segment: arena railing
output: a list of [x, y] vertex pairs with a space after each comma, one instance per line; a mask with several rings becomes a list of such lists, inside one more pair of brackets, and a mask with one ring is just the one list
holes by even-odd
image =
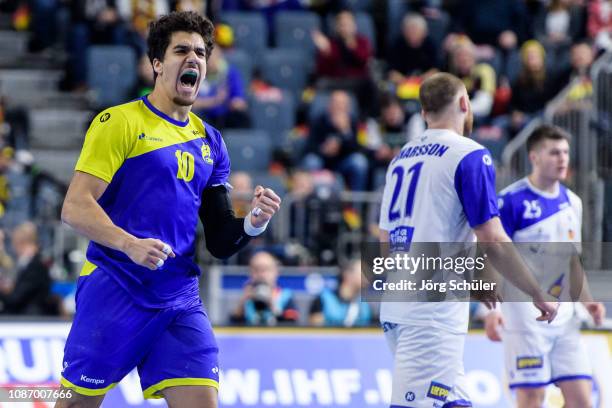
[[[531, 121], [505, 148], [502, 154], [502, 163], [501, 178], [505, 185], [527, 174], [529, 170], [529, 163], [526, 148], [526, 140], [535, 128], [542, 123], [554, 124], [566, 130], [574, 139], [571, 148], [573, 167], [568, 183], [583, 200], [583, 241], [601, 242], [603, 235], [604, 184], [601, 179], [602, 168], [612, 169], [612, 160], [605, 153], [603, 143], [610, 140], [610, 133], [606, 136], [599, 130], [610, 123], [603, 119], [609, 118], [612, 111], [612, 67], [611, 69], [612, 53], [606, 53], [595, 62], [591, 71], [593, 93], [581, 99], [569, 99], [570, 93], [581, 81], [578, 77], [562, 90], [552, 101], [548, 103], [542, 116]], [[601, 253], [592, 253], [585, 257], [589, 267], [598, 269], [601, 265]], [[607, 142], [608, 150], [611, 143]]]
[[612, 179], [612, 51], [609, 51], [597, 60], [592, 69], [594, 97], [593, 117], [595, 129], [599, 137], [599, 145], [597, 149], [598, 155], [598, 171], [600, 176], [608, 180]]

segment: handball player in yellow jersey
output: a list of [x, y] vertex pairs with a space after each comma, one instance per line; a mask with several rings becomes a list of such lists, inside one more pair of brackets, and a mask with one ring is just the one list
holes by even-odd
[[218, 258], [229, 257], [247, 244], [251, 237], [261, 234], [282, 202], [272, 190], [257, 186], [249, 214], [244, 218], [235, 218], [228, 195], [230, 164], [227, 150], [219, 132], [190, 112], [206, 72], [206, 61], [213, 47], [213, 24], [195, 12], [174, 12], [151, 23], [148, 41], [148, 55], [154, 71], [155, 83], [152, 93], [134, 101], [106, 109], [94, 119], [89, 129], [62, 210], [62, 220], [91, 240], [77, 286], [75, 318], [65, 347], [61, 386], [73, 390], [71, 398], [58, 401], [56, 407], [98, 407], [105, 394], [136, 366], [145, 398], [165, 398], [170, 407], [192, 408], [216, 408], [219, 375], [217, 342], [199, 296], [198, 279], [200, 271], [194, 260], [197, 220], [202, 219], [208, 251]]

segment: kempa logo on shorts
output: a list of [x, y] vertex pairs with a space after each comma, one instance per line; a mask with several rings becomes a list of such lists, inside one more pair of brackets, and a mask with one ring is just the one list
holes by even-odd
[[105, 380], [100, 379], [90, 378], [83, 374], [82, 374], [80, 379], [84, 382], [93, 384], [97, 385], [106, 383], [105, 382]]
[[432, 381], [427, 395], [428, 397], [442, 401], [445, 401], [451, 391], [451, 387], [449, 387], [443, 384]]
[[543, 367], [543, 360], [542, 356], [520, 356], [522, 357], [517, 357], [516, 366], [518, 370], [528, 369], [541, 368]]

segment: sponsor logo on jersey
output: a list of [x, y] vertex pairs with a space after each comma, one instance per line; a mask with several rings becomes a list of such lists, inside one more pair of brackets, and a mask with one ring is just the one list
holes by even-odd
[[445, 401], [451, 391], [451, 387], [447, 386], [443, 384], [432, 381], [429, 388], [427, 396], [434, 399], [441, 401]]
[[158, 142], [163, 142], [163, 139], [157, 137], [149, 136], [147, 136], [144, 132], [138, 135], [138, 140], [142, 140]]
[[210, 158], [211, 154], [210, 146], [206, 144], [203, 144], [201, 149], [202, 151], [202, 156], [205, 162], [209, 164], [213, 164], [213, 161], [211, 157]]
[[562, 275], [549, 287], [548, 294], [558, 299], [560, 298], [563, 288], [563, 284], [564, 274], [560, 274]]
[[[411, 242], [414, 231], [413, 227], [403, 227], [398, 227], [392, 230], [389, 235], [389, 239], [392, 245], [392, 249], [397, 250], [402, 250], [400, 249], [408, 250]], [[402, 249], [402, 246], [407, 247]]]
[[103, 114], [102, 115], [99, 120], [100, 120], [101, 124], [102, 123], [106, 122], [109, 118], [110, 120], [111, 114], [107, 112]]
[[517, 358], [516, 365], [518, 370], [530, 369], [541, 368], [543, 367], [543, 356], [521, 356]]
[[409, 391], [405, 394], [405, 397], [406, 401], [410, 402], [415, 400], [416, 397], [414, 393], [415, 392]]

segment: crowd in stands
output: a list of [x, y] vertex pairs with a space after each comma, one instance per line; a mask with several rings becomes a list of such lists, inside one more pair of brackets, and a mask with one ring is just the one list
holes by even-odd
[[[2, 5], [1, 11], [13, 13], [17, 28], [32, 31], [31, 52], [65, 54], [65, 74], [61, 89], [77, 94], [91, 90], [87, 53], [96, 45], [119, 45], [129, 48], [134, 54], [133, 68], [137, 75], [129, 99], [144, 96], [153, 88], [153, 72], [145, 50], [148, 22], [172, 10], [193, 10], [207, 15], [215, 23], [217, 44], [208, 61], [208, 72], [193, 110], [205, 120], [223, 131], [227, 140], [236, 129], [258, 129], [269, 137], [272, 161], [267, 169], [291, 195], [289, 236], [302, 247], [297, 251], [278, 250], [279, 243], [264, 239], [253, 246], [271, 253], [241, 257], [239, 263], [248, 264], [252, 275], [243, 300], [232, 315], [232, 321], [253, 324], [297, 320], [290, 299], [275, 284], [276, 263], [327, 265], [338, 264], [336, 241], [341, 230], [376, 235], [375, 217], [365, 215], [363, 206], [346, 204], [339, 197], [340, 192], [377, 191], [383, 186], [385, 168], [403, 145], [424, 129], [418, 101], [419, 84], [432, 73], [445, 70], [460, 77], [468, 89], [475, 118], [473, 137], [488, 146], [497, 161], [503, 148], [530, 120], [542, 114], [546, 104], [571, 82], [568, 99], [580, 100], [592, 94], [590, 69], [597, 55], [612, 49], [612, 0], [314, 0], [138, 0], [10, 0]], [[36, 235], [30, 224], [16, 225], [0, 220], [13, 244], [7, 252], [4, 248], [4, 237], [0, 234], [0, 299], [5, 311], [45, 310], [45, 313], [63, 313], [51, 300], [42, 305], [21, 304], [24, 292], [37, 290], [49, 292], [50, 278], [43, 278], [46, 261], [33, 254]], [[32, 158], [17, 153], [28, 148], [27, 112], [5, 105], [0, 98], [0, 218], [11, 197], [11, 173], [28, 171]], [[371, 320], [372, 310], [355, 309], [353, 300], [357, 290], [353, 264], [342, 271], [337, 290], [321, 292], [311, 307], [309, 321], [313, 324], [353, 325]], [[234, 172], [232, 179], [234, 209], [239, 216], [246, 213], [256, 178], [253, 172]], [[275, 297], [264, 317], [251, 297], [259, 280], [266, 281]], [[19, 280], [27, 274], [36, 274], [36, 288], [22, 287]], [[33, 242], [25, 254], [20, 253], [19, 234]], [[95, 104], [89, 108], [98, 111], [105, 107]]]

